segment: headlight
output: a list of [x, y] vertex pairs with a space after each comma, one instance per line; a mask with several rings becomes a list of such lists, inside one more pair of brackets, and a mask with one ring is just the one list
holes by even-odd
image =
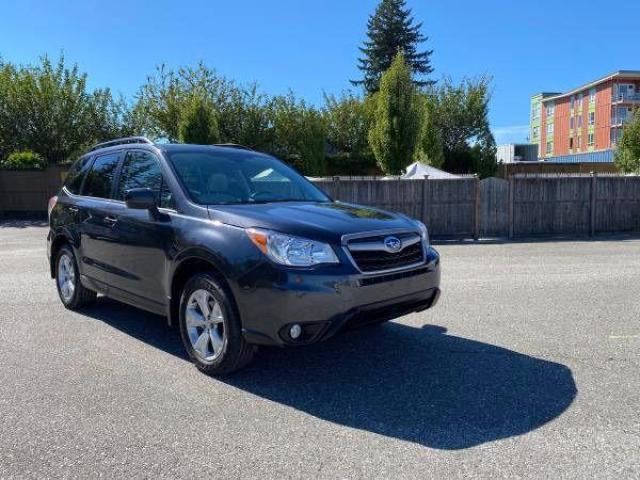
[[426, 246], [430, 245], [429, 244], [429, 236], [427, 228], [423, 222], [416, 220], [415, 221], [418, 226], [420, 230], [423, 241]]
[[276, 263], [289, 266], [306, 267], [320, 264], [339, 263], [338, 259], [330, 245], [324, 243], [267, 230], [255, 228], [250, 228], [245, 231], [254, 244], [267, 256]]

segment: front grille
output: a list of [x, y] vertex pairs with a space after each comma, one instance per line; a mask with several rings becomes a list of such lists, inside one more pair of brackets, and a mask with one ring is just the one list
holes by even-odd
[[[398, 252], [394, 253], [378, 249], [364, 250], [362, 249], [350, 248], [350, 253], [357, 267], [363, 272], [372, 272], [396, 269], [419, 263], [423, 261], [423, 250], [421, 241], [417, 241], [405, 247]], [[402, 235], [396, 236], [402, 240], [409, 238]], [[355, 243], [362, 243], [358, 239]]]

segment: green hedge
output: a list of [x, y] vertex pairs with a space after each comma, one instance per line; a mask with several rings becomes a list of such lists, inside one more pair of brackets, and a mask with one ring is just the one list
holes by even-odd
[[36, 153], [31, 151], [21, 151], [12, 153], [5, 159], [0, 162], [0, 168], [8, 170], [42, 170], [46, 168], [47, 164], [46, 160]]

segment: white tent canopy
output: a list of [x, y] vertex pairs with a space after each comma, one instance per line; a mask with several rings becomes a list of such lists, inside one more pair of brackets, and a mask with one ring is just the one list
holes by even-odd
[[419, 162], [415, 162], [408, 166], [405, 173], [400, 177], [404, 179], [422, 179], [426, 176], [432, 179], [457, 178], [461, 178], [459, 176], [449, 173], [428, 165]]

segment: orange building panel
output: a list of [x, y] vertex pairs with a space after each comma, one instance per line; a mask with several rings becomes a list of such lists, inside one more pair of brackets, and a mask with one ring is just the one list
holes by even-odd
[[595, 149], [599, 150], [611, 148], [611, 137], [610, 135], [611, 121], [612, 88], [613, 82], [609, 81], [598, 86], [596, 94], [595, 125]]
[[555, 101], [554, 124], [554, 149], [553, 154], [556, 156], [569, 154], [569, 137], [570, 117], [569, 113], [570, 109], [569, 98], [563, 98]]

